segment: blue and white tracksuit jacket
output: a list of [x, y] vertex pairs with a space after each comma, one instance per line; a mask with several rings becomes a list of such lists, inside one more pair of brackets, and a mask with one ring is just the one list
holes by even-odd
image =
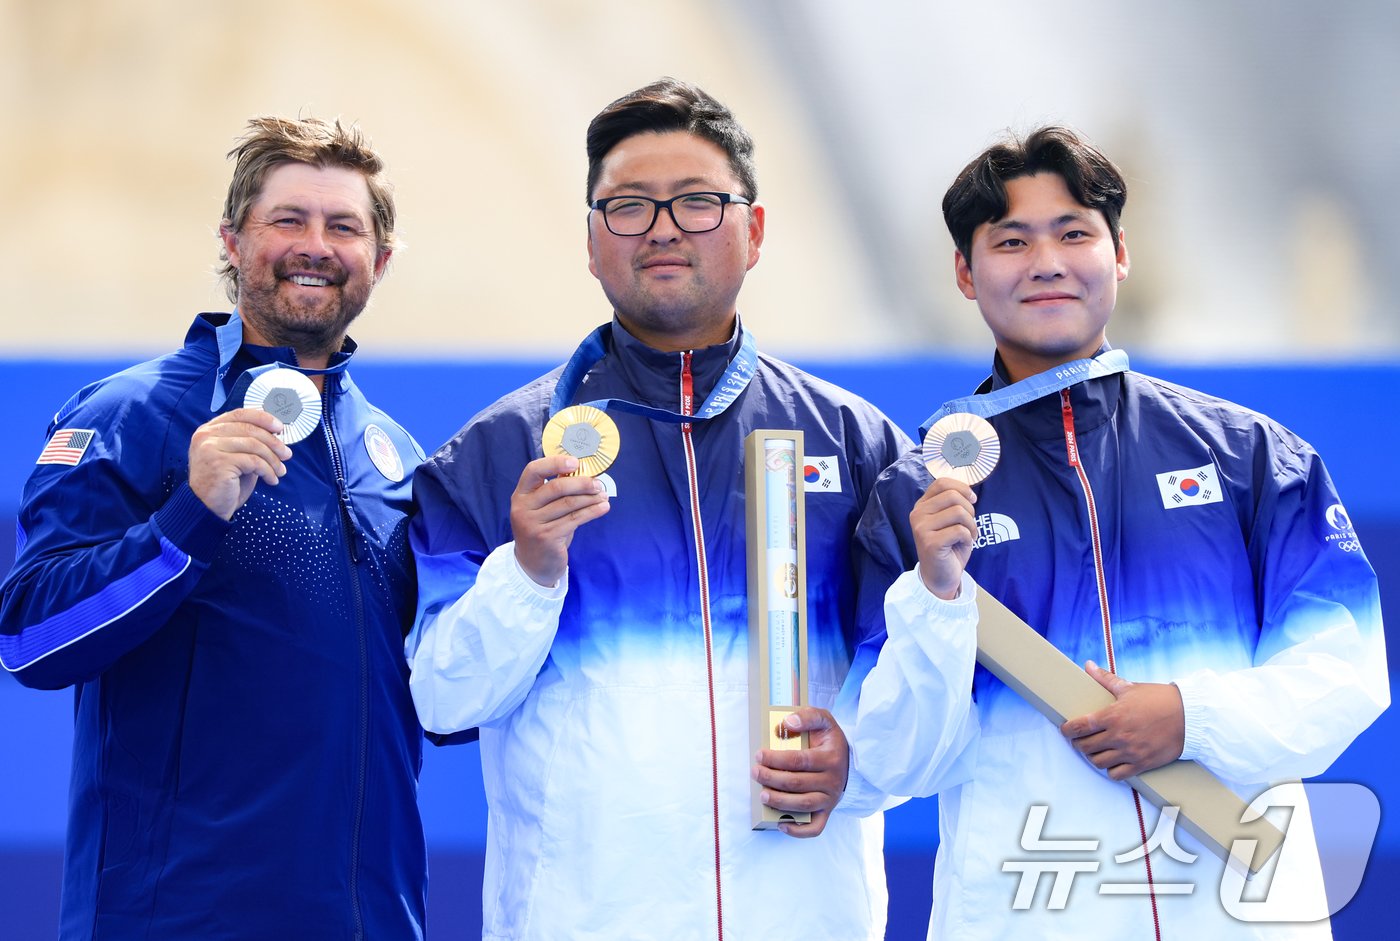
[[[418, 713], [427, 729], [446, 733], [478, 726], [489, 816], [484, 897], [485, 939], [719, 938], [735, 939], [812, 938], [864, 939], [882, 936], [885, 904], [879, 814], [865, 819], [840, 810], [860, 807], [860, 794], [849, 790], [819, 838], [804, 840], [750, 829], [749, 667], [743, 453], [745, 435], [759, 428], [803, 430], [807, 460], [835, 458], [828, 487], [809, 486], [806, 496], [810, 701], [829, 708], [846, 677], [855, 645], [851, 537], [876, 475], [908, 446], [908, 439], [867, 402], [774, 359], [762, 355], [745, 391], [718, 417], [683, 425], [610, 410], [621, 434], [620, 454], [607, 472], [617, 488], [608, 514], [578, 529], [570, 546], [568, 575], [553, 592], [536, 586], [515, 564], [509, 524], [510, 497], [525, 464], [538, 457], [558, 370], [505, 397], [477, 416], [418, 470], [412, 538], [419, 573], [420, 615], [407, 646]], [[705, 399], [740, 346], [741, 329], [728, 344], [685, 353], [663, 353], [644, 346], [614, 321], [603, 358], [589, 371], [576, 400], [618, 398], [688, 414], [682, 400]]]
[[[861, 688], [858, 719], [846, 718], [858, 774], [894, 794], [940, 796], [940, 834], [930, 938], [1205, 938], [1330, 936], [1326, 921], [1309, 926], [1252, 923], [1229, 916], [1222, 905], [1222, 863], [1181, 827], [1174, 831], [1181, 853], [1158, 847], [1143, 861], [1142, 840], [1156, 830], [1158, 811], [1129, 788], [1096, 771], [1036, 710], [984, 669], [975, 667], [976, 590], [988, 590], [1077, 663], [1093, 660], [1132, 681], [1175, 682], [1185, 705], [1185, 756], [1227, 780], [1248, 802], [1276, 781], [1320, 774], [1390, 702], [1377, 582], [1321, 460], [1306, 443], [1266, 417], [1216, 398], [1129, 371], [1077, 384], [990, 419], [1002, 442], [1000, 464], [977, 490], [978, 537], [958, 600], [943, 603], [921, 586], [907, 514], [932, 479], [915, 451], [884, 473], [859, 528], [860, 562], [871, 586], [894, 582], [882, 604], [888, 636]], [[1284, 856], [1315, 892], [1317, 856], [1305, 803], [1288, 825]], [[1035, 898], [1016, 900], [1024, 862], [1083, 865], [1065, 873], [1071, 893], [1057, 905], [1045, 874]], [[1049, 849], [1038, 840], [1091, 842], [1093, 849]], [[863, 621], [878, 622], [879, 607], [863, 603]]]
[[208, 510], [187, 485], [190, 435], [216, 412], [241, 404], [248, 371], [275, 361], [294, 363], [292, 350], [242, 346], [240, 321], [224, 313], [196, 318], [182, 349], [84, 388], [56, 418], [54, 428], [93, 432], [76, 464], [40, 463], [25, 486], [19, 520], [22, 545], [3, 588], [0, 659], [23, 684], [43, 688], [76, 687], [75, 738], [62, 908], [63, 939], [404, 939], [421, 937], [426, 887], [425, 848], [415, 799], [422, 737], [409, 695], [401, 644], [412, 619], [414, 579], [407, 537], [411, 474], [423, 454], [405, 430], [369, 404], [344, 370], [354, 344], [336, 356], [325, 383], [323, 423], [294, 452], [278, 485], [260, 483], [229, 523]]

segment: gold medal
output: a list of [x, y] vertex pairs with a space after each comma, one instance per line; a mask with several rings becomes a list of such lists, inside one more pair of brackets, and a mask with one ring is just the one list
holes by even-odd
[[279, 436], [283, 442], [290, 445], [299, 442], [311, 434], [320, 423], [322, 415], [321, 397], [313, 382], [305, 375], [292, 369], [276, 368], [259, 375], [250, 383], [244, 398], [244, 407], [259, 408], [272, 414], [282, 422], [283, 429]]
[[981, 482], [992, 473], [1000, 457], [1000, 441], [994, 429], [984, 418], [968, 413], [956, 413], [940, 418], [929, 430], [922, 445], [922, 455], [927, 468], [935, 478], [949, 476], [971, 485]]
[[545, 456], [568, 454], [580, 461], [576, 475], [596, 477], [608, 468], [617, 456], [620, 445], [620, 434], [613, 420], [603, 411], [587, 405], [575, 405], [563, 409], [550, 418], [543, 431], [542, 448]]

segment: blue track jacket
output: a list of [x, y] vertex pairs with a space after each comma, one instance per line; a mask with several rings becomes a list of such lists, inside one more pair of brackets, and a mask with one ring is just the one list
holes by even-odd
[[278, 360], [294, 364], [292, 350], [243, 346], [237, 316], [204, 314], [195, 320], [182, 349], [86, 387], [57, 415], [51, 431], [90, 431], [69, 439], [77, 463], [39, 463], [25, 487], [19, 519], [21, 547], [3, 589], [0, 660], [26, 686], [75, 689], [75, 739], [62, 908], [63, 939], [404, 939], [421, 937], [425, 902], [425, 849], [415, 798], [422, 738], [409, 695], [401, 645], [413, 612], [413, 572], [407, 539], [411, 473], [423, 454], [406, 431], [368, 403], [345, 370], [354, 342], [334, 359], [326, 379], [321, 427], [293, 447], [287, 474], [275, 487], [260, 483], [228, 523], [208, 510], [188, 487], [188, 449], [193, 430], [217, 412], [241, 404], [246, 370]]
[[[810, 696], [813, 705], [829, 707], [846, 678], [857, 641], [850, 538], [878, 472], [908, 446], [908, 439], [865, 401], [770, 357], [757, 355], [754, 377], [723, 414], [687, 426], [610, 409], [621, 434], [620, 453], [607, 472], [616, 487], [609, 513], [577, 530], [570, 547], [568, 576], [554, 592], [537, 587], [514, 563], [509, 501], [525, 463], [542, 456], [540, 441], [559, 370], [507, 396], [477, 416], [417, 472], [413, 537], [420, 583], [420, 617], [408, 645], [415, 702], [427, 728], [444, 733], [478, 726], [489, 815], [484, 901], [485, 939], [596, 939], [719, 938], [759, 938], [881, 938], [885, 903], [878, 814], [864, 820], [845, 812], [861, 802], [849, 789], [821, 836], [806, 840], [750, 829], [749, 669], [744, 480], [744, 436], [756, 429], [801, 429], [810, 471], [806, 495]], [[724, 378], [743, 337], [691, 353], [661, 353], [640, 343], [614, 321], [574, 401], [615, 398], [684, 413], [684, 401], [704, 402]]]
[[[1262, 414], [1128, 370], [1081, 382], [990, 418], [1000, 438], [1001, 463], [976, 489], [977, 537], [958, 600], [941, 602], [919, 581], [908, 513], [932, 480], [916, 450], [882, 474], [859, 530], [860, 560], [869, 587], [893, 586], [862, 605], [867, 631], [889, 630], [860, 691], [859, 718], [845, 717], [858, 774], [893, 794], [940, 795], [940, 833], [930, 938], [1314, 938], [1330, 936], [1327, 924], [1279, 925], [1230, 916], [1221, 902], [1231, 889], [1219, 859], [1178, 826], [1173, 843], [1160, 842], [1158, 809], [1090, 765], [1042, 715], [975, 662], [976, 590], [988, 590], [1080, 666], [1089, 659], [1129, 680], [1177, 684], [1185, 707], [1185, 758], [1197, 760], [1251, 801], [1275, 782], [1320, 774], [1390, 701], [1376, 578], [1322, 462], [1306, 443]], [[1282, 858], [1279, 892], [1322, 890], [1306, 802], [1288, 820]], [[1061, 897], [1050, 886], [1062, 870]], [[1006, 385], [999, 377], [979, 392]]]

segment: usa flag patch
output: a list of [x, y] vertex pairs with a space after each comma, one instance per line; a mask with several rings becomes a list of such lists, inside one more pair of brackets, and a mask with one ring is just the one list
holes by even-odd
[[95, 431], [90, 429], [63, 429], [54, 433], [36, 461], [38, 465], [53, 464], [74, 466], [78, 463], [95, 436]]

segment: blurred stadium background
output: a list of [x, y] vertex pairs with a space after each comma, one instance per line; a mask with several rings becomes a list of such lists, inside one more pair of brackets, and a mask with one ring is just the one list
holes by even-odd
[[[1055, 120], [1081, 128], [1124, 167], [1131, 189], [1124, 222], [1134, 265], [1109, 334], [1140, 369], [1232, 398], [1283, 421], [1322, 450], [1378, 573], [1386, 612], [1400, 618], [1400, 499], [1395, 492], [1400, 330], [1390, 287], [1400, 267], [1397, 102], [1400, 7], [1386, 0], [1129, 3], [1090, 0], [1067, 8], [1021, 0], [957, 6], [913, 0], [684, 0], [643, 6], [618, 0], [523, 0], [513, 4], [438, 0], [203, 6], [163, 0], [32, 2], [0, 0], [0, 178], [7, 183], [0, 239], [0, 390], [9, 432], [0, 439], [0, 526], [9, 526], [51, 413], [81, 384], [176, 346], [195, 312], [229, 307], [215, 280], [216, 228], [229, 168], [222, 157], [251, 114], [300, 113], [358, 121], [390, 163], [405, 244], [354, 334], [363, 346], [355, 372], [360, 385], [432, 450], [491, 399], [559, 362], [610, 311], [586, 268], [583, 133], [590, 116], [615, 97], [665, 73], [695, 81], [731, 106], [756, 139], [760, 195], [770, 212], [763, 260], [749, 277], [740, 307], [763, 347], [866, 395], [910, 431], [942, 400], [967, 391], [987, 370], [990, 343], [974, 308], [955, 291], [939, 199], [959, 167], [1001, 132]], [[0, 676], [0, 936], [18, 941], [54, 937], [66, 798], [71, 694], [27, 691]], [[436, 939], [479, 936], [479, 883], [485, 823], [475, 745], [428, 752], [421, 788], [433, 867], [429, 926]], [[1400, 830], [1390, 818], [1400, 727], [1387, 713], [1325, 777], [1363, 783], [1380, 794], [1383, 826], [1361, 893], [1333, 922], [1337, 938], [1367, 938], [1383, 930], [1383, 884], [1400, 875]], [[892, 939], [923, 938], [937, 824], [932, 800], [911, 802], [887, 816]], [[13, 549], [0, 539], [0, 571]]]

